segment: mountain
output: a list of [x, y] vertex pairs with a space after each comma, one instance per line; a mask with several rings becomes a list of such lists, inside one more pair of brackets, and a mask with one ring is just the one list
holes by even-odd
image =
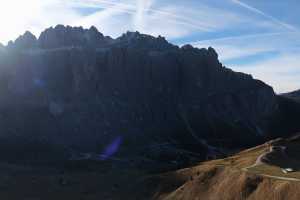
[[247, 74], [235, 72], [225, 67], [219, 62], [217, 53], [212, 47], [199, 49], [188, 45], [180, 47], [170, 44], [163, 36], [155, 37], [135, 32], [128, 32], [115, 39], [103, 35], [94, 26], [89, 29], [59, 25], [46, 29], [38, 38], [28, 32], [6, 46], [0, 61], [0, 141], [3, 152], [10, 152], [9, 158], [15, 157], [22, 160], [27, 152], [31, 158], [45, 158], [43, 153], [59, 149], [64, 152], [96, 152], [111, 155], [116, 153], [120, 155], [142, 155], [154, 159], [173, 160], [188, 152], [196, 152], [198, 160], [224, 153], [226, 149], [244, 148], [274, 136], [271, 130], [277, 120], [282, 116], [281, 103], [271, 87]]
[[288, 93], [283, 94], [283, 96], [287, 97], [288, 98], [293, 99], [300, 102], [300, 90], [298, 90]]
[[[141, 198], [148, 199], [172, 200], [211, 199], [218, 199], [227, 200], [236, 199], [251, 200], [260, 199], [271, 200], [275, 199], [282, 200], [286, 199], [293, 200], [299, 199], [300, 180], [299, 165], [300, 167], [299, 150], [300, 139], [299, 134], [287, 139], [279, 138], [250, 149], [245, 150], [228, 158], [210, 161], [205, 162], [193, 167], [163, 174], [155, 175], [144, 179], [143, 184], [139, 183], [141, 188], [134, 193]], [[148, 193], [141, 193], [144, 187], [147, 188]]]
[[72, 169], [58, 169], [47, 166], [14, 165], [5, 163], [0, 163], [0, 172], [1, 176], [5, 177], [1, 194], [1, 198], [13, 200], [38, 198], [43, 200], [62, 199], [72, 199], [76, 200], [85, 199], [97, 199], [130, 200], [134, 199], [143, 200], [191, 200], [202, 199], [213, 200], [217, 199], [228, 200], [236, 199], [247, 200], [255, 200], [259, 199], [270, 200], [299, 200], [300, 191], [300, 175], [299, 171], [300, 161], [299, 157], [300, 143], [299, 135], [287, 139], [279, 138], [235, 154], [227, 158], [208, 161], [196, 164], [195, 166], [163, 173], [150, 173], [146, 171], [144, 167], [136, 168], [132, 166], [133, 160], [130, 164], [120, 160], [113, 160], [103, 161], [91, 168], [91, 164], [87, 165], [83, 165], [83, 163], [77, 163], [77, 169], [74, 169], [74, 163]]
[[5, 50], [5, 46], [4, 45], [0, 43], [0, 53], [4, 51]]

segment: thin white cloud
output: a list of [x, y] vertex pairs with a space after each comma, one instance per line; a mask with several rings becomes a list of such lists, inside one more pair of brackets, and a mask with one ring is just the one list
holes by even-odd
[[300, 88], [300, 73], [299, 62], [300, 52], [290, 53], [286, 52], [274, 58], [269, 60], [259, 61], [255, 63], [251, 64], [247, 64], [236, 66], [232, 66], [233, 69], [239, 71], [251, 74], [256, 78], [264, 81], [270, 85], [272, 85], [277, 93], [282, 93], [291, 91], [296, 90]]
[[231, 37], [226, 37], [208, 40], [204, 40], [196, 42], [192, 42], [191, 44], [196, 47], [201, 48], [210, 46], [214, 47], [217, 51], [219, 55], [220, 60], [224, 62], [228, 60], [230, 60], [247, 56], [253, 55], [264, 52], [269, 51], [274, 49], [274, 47], [272, 48], [263, 45], [259, 45], [255, 42], [252, 41], [255, 40], [262, 40], [258, 38], [269, 38], [275, 36], [279, 36], [283, 33], [269, 33], [265, 34], [256, 34], [246, 35]]
[[[99, 29], [105, 33], [113, 36], [117, 36], [127, 30], [137, 30], [145, 33], [157, 35], [163, 35], [170, 39], [183, 37], [195, 32], [213, 32], [234, 26], [240, 24], [245, 18], [232, 12], [199, 2], [196, 7], [185, 7], [185, 3], [180, 1], [175, 4], [171, 2], [163, 4], [161, 1], [147, 0], [125, 0], [121, 1], [111, 0], [112, 1], [104, 0], [27, 0], [23, 7], [18, 0], [4, 1], [12, 3], [9, 4], [0, 2], [0, 11], [6, 10], [10, 11], [15, 9], [15, 4], [20, 6], [20, 12], [5, 12], [5, 14], [0, 14], [0, 27], [7, 27], [0, 34], [0, 41], [6, 42], [10, 39], [14, 39], [26, 30], [30, 30], [37, 35], [41, 31], [49, 26], [54, 26], [57, 24], [65, 24], [89, 26], [96, 25]], [[88, 14], [80, 13], [83, 8], [99, 8], [99, 11]], [[31, 10], [31, 12], [26, 11]]]
[[82, 26], [86, 28], [87, 28], [94, 25], [98, 27], [100, 31], [104, 33], [105, 34], [115, 37], [119, 36], [122, 33], [128, 30], [132, 29], [132, 25], [126, 22], [126, 21], [130, 21], [132, 19], [127, 16], [133, 14], [132, 8], [128, 5], [124, 4], [112, 4], [114, 5], [102, 6], [103, 9], [87, 16], [83, 16], [78, 20], [74, 20], [71, 24], [71, 25], [78, 26]]
[[145, 28], [145, 18], [146, 18], [148, 14], [147, 11], [150, 9], [154, 2], [153, 0], [137, 0], [137, 6], [134, 18], [134, 27], [138, 30], [144, 30]]
[[300, 34], [296, 32], [282, 32], [280, 33], [269, 33], [245, 35], [241, 36], [219, 38], [210, 40], [206, 40], [190, 43], [193, 45], [200, 48], [204, 47], [213, 46], [218, 52], [220, 56], [221, 61], [225, 62], [229, 60], [235, 59], [247, 56], [255, 55], [266, 52], [275, 51], [281, 52], [282, 51], [290, 50], [294, 48], [300, 48]]
[[[236, 16], [224, 10], [214, 9], [211, 7], [206, 6], [202, 4], [199, 4], [196, 10], [192, 8], [182, 6], [181, 4], [165, 6], [162, 7], [157, 1], [150, 0], [126, 1], [121, 2], [102, 0], [71, 0], [70, 4], [98, 8], [107, 8], [111, 6], [115, 6], [124, 12], [131, 14], [141, 13], [140, 10], [144, 14], [149, 12], [159, 16], [164, 16], [163, 20], [170, 20], [175, 21], [180, 24], [187, 26], [192, 27], [196, 30], [205, 31], [212, 31], [221, 24], [219, 18], [222, 14], [224, 22], [230, 16], [231, 23], [234, 23]], [[213, 23], [211, 20], [212, 16], [219, 16]], [[196, 20], [200, 16], [203, 20]], [[157, 4], [154, 7], [154, 1]], [[217, 20], [220, 23], [216, 24]]]
[[[292, 91], [300, 88], [300, 67], [299, 63], [300, 51], [300, 33], [296, 32], [283, 32], [277, 33], [256, 34], [232, 37], [227, 37], [210, 40], [206, 40], [193, 43], [192, 44], [200, 48], [204, 47], [213, 46], [217, 51], [222, 62], [230, 63], [226, 66], [238, 71], [251, 74], [256, 78], [261, 80], [274, 87], [275, 91], [279, 93]], [[255, 59], [250, 62], [243, 62], [243, 57], [250, 56], [258, 56], [263, 55], [267, 52], [273, 52], [273, 55], [264, 59]], [[241, 60], [236, 64], [229, 64], [238, 59]]]
[[270, 20], [275, 23], [280, 25], [285, 28], [291, 31], [297, 31], [299, 30], [295, 27], [276, 18], [270, 15], [269, 15], [262, 11], [256, 8], [245, 3], [240, 1], [241, 0], [231, 0], [233, 3], [238, 5], [253, 12], [262, 16]]
[[[279, 33], [267, 33], [253, 34], [245, 35], [231, 36], [219, 38], [207, 40], [202, 40], [198, 42], [199, 43], [203, 43], [216, 42], [220, 42], [236, 40], [241, 40], [239, 39], [244, 40], [254, 38], [269, 36], [280, 35], [283, 33], [281, 32], [277, 32]], [[195, 43], [196, 44], [197, 44], [197, 42]]]
[[[103, 8], [107, 8], [107, 6], [114, 6], [118, 7], [125, 13], [131, 14], [136, 17], [133, 18], [134, 22], [134, 27], [138, 30], [146, 33], [149, 28], [154, 29], [156, 26], [159, 31], [167, 32], [162, 30], [165, 29], [175, 30], [174, 26], [177, 25], [176, 30], [179, 32], [205, 32], [214, 31], [230, 24], [231, 26], [235, 24], [240, 21], [240, 18], [233, 14], [224, 10], [220, 10], [215, 8], [204, 6], [206, 5], [199, 4], [197, 8], [184, 7], [180, 4], [175, 5], [169, 4], [163, 6], [157, 1], [144, 1], [140, 0], [138, 3], [133, 1], [117, 2], [108, 2], [105, 0], [90, 0], [80, 4], [82, 7], [83, 5]], [[160, 27], [158, 24], [162, 24], [164, 21], [164, 26]], [[176, 36], [181, 34], [169, 33]], [[140, 5], [147, 5], [143, 9]], [[158, 22], [156, 24], [149, 23], [151, 22]], [[181, 29], [186, 29], [187, 31], [179, 30]], [[169, 37], [169, 34], [165, 35]]]

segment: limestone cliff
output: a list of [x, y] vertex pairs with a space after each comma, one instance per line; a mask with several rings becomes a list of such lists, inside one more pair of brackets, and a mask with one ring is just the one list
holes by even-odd
[[163, 37], [154, 37], [136, 32], [128, 32], [116, 39], [102, 35], [94, 26], [88, 29], [58, 25], [43, 32], [37, 40], [29, 31], [7, 46], [3, 56], [0, 61], [0, 139], [14, 141], [19, 140], [23, 142], [41, 141], [45, 143], [87, 150], [99, 150], [115, 137], [122, 137], [123, 144], [122, 148], [126, 153], [129, 146], [137, 152], [139, 148], [162, 142], [166, 142], [195, 151], [209, 150], [210, 146], [237, 147], [255, 143], [263, 139], [268, 133], [268, 119], [277, 109], [277, 100], [272, 88], [261, 81], [253, 79], [250, 75], [235, 72], [225, 67], [219, 62], [217, 52], [212, 48], [200, 49], [187, 45], [180, 47], [171, 44]]

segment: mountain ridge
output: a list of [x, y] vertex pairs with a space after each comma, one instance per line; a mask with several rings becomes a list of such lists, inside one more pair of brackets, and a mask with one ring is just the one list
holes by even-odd
[[[223, 66], [219, 61], [217, 52], [212, 47], [199, 49], [188, 45], [180, 47], [170, 44], [163, 36], [155, 37], [135, 32], [128, 32], [115, 39], [103, 35], [94, 27], [88, 29], [59, 25], [54, 28], [46, 29], [38, 39], [29, 32], [7, 45], [0, 61], [0, 78], [1, 86], [0, 113], [3, 118], [1, 129], [1, 139], [7, 143], [40, 143], [59, 146], [65, 149], [74, 149], [85, 152], [89, 151], [100, 152], [114, 139], [122, 137], [122, 143], [118, 149], [118, 153], [126, 155], [135, 153], [146, 154], [143, 149], [154, 144], [169, 143], [169, 148], [181, 148], [191, 151], [201, 153], [200, 159], [204, 159], [215, 149], [238, 148], [259, 143], [272, 135], [269, 130], [271, 116], [278, 111], [278, 101], [272, 87], [246, 74], [235, 72]], [[170, 154], [161, 149], [163, 157]], [[174, 159], [179, 156], [175, 154], [170, 156]]]
[[285, 93], [281, 95], [295, 100], [300, 102], [300, 90], [295, 90], [297, 91], [293, 91], [289, 93]]
[[91, 26], [89, 29], [85, 29], [82, 27], [75, 27], [60, 25], [56, 25], [58, 26], [48, 28], [43, 31], [38, 38], [30, 32], [26, 31], [23, 35], [21, 35], [14, 41], [10, 41], [7, 46], [9, 48], [18, 48], [23, 49], [30, 48], [51, 49], [55, 49], [65, 47], [74, 47], [99, 48], [108, 46], [114, 44], [122, 44], [127, 43], [131, 41], [139, 39], [152, 40], [151, 42], [155, 42], [155, 40], [169, 44], [168, 47], [174, 46], [167, 42], [164, 37], [158, 36], [157, 38], [149, 35], [139, 33], [138, 31], [134, 32], [128, 31], [115, 39], [114, 39], [109, 36], [104, 36], [95, 26]]

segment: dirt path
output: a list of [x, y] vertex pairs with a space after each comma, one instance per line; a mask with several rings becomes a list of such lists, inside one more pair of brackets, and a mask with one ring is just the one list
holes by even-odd
[[[250, 172], [249, 169], [250, 169], [257, 166], [266, 163], [263, 160], [263, 158], [270, 154], [274, 152], [274, 147], [270, 147], [270, 149], [269, 151], [264, 153], [259, 156], [254, 164], [247, 167], [242, 168], [242, 171], [249, 172]], [[292, 181], [300, 182], [300, 179], [295, 178], [291, 178], [287, 177], [277, 176], [265, 174], [257, 174], [264, 177], [265, 177], [277, 179], [279, 180]], [[283, 153], [286, 148], [285, 146], [276, 146], [276, 148], [281, 148], [282, 152], [283, 150]]]

